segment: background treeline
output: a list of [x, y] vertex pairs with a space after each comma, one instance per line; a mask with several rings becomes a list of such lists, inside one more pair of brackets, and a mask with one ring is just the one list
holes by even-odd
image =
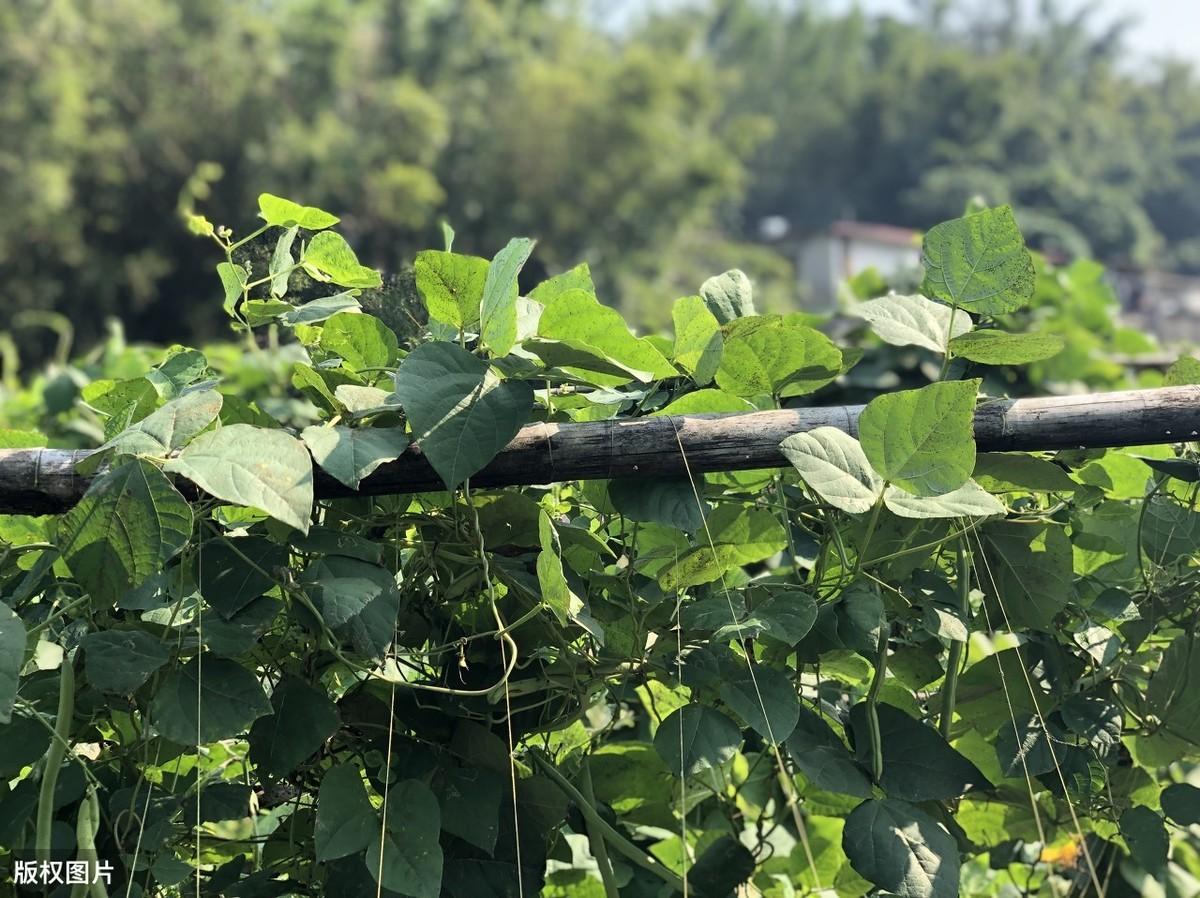
[[693, 4], [606, 3], [600, 17], [578, 4], [540, 0], [51, 0], [0, 4], [0, 298], [18, 327], [21, 310], [57, 310], [70, 316], [85, 342], [99, 334], [107, 316], [119, 316], [132, 336], [153, 339], [210, 336], [224, 328], [212, 253], [183, 227], [181, 213], [195, 206], [212, 220], [245, 230], [262, 189], [334, 210], [364, 261], [394, 271], [418, 249], [441, 243], [439, 220], [458, 230], [456, 249], [490, 256], [514, 233], [539, 237], [531, 277], [588, 259], [606, 298], [649, 325], [662, 321], [674, 296], [696, 290], [696, 277], [737, 264], [752, 273], [766, 307], [799, 301], [786, 258], [754, 243], [763, 217], [784, 216], [795, 233], [847, 216], [921, 227], [958, 214], [972, 195], [1017, 205], [1023, 229], [1035, 244], [1132, 264], [1200, 271], [1200, 82], [1184, 64], [1149, 63], [1129, 57], [1121, 28], [1094, 12], [1065, 12], [1045, 1], [1036, 18], [1022, 18], [1018, 3], [920, 2], [906, 21], [829, 12], [823, 4], [730, 0]]

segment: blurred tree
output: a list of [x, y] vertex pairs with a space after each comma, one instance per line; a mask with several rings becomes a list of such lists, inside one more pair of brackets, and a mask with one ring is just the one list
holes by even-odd
[[1101, 24], [1090, 5], [1065, 14], [1055, 2], [1043, 2], [1033, 18], [1023, 18], [1020, 3], [983, 4], [937, 0], [919, 2], [913, 20], [823, 14], [814, 4], [721, 0], [708, 15], [693, 14], [708, 31], [708, 47], [722, 66], [737, 68], [743, 76], [730, 101], [740, 111], [765, 113], [778, 127], [753, 161], [754, 177], [744, 206], [747, 233], [766, 215], [783, 215], [800, 229], [819, 227], [842, 215], [919, 227], [959, 214], [971, 195], [1016, 204], [1028, 231], [1047, 248], [1141, 264], [1198, 264], [1200, 184], [1196, 136], [1200, 134], [1200, 87], [1190, 72], [1180, 66], [1133, 70], [1124, 45], [1125, 23]]
[[660, 249], [718, 205], [738, 200], [752, 131], [724, 112], [719, 74], [688, 49], [600, 33], [559, 3], [507, 0], [279, 0], [271, 3], [171, 0], [55, 0], [0, 7], [0, 201], [0, 269], [8, 308], [55, 308], [73, 317], [82, 335], [97, 334], [104, 315], [121, 315], [131, 336], [163, 339], [186, 330], [201, 336], [222, 325], [212, 258], [182, 226], [176, 209], [196, 207], [215, 222], [245, 225], [260, 189], [293, 197], [338, 213], [364, 261], [393, 270], [420, 248], [440, 243], [437, 220], [447, 217], [459, 231], [457, 248], [490, 256], [516, 232], [540, 238], [537, 261], [545, 268], [565, 267], [585, 256], [613, 275], [605, 286], [615, 293], [617, 277], [654, 277], [664, 260]]

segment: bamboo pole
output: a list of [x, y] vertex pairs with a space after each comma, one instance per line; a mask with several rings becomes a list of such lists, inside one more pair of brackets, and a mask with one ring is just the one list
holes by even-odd
[[[527, 426], [482, 470], [470, 479], [473, 486], [492, 487], [618, 477], [657, 477], [786, 466], [777, 446], [785, 437], [821, 426], [834, 426], [855, 436], [862, 405], [724, 414], [651, 417], [584, 423], [540, 423]], [[984, 402], [975, 410], [974, 431], [979, 451], [1051, 450], [1173, 443], [1200, 439], [1200, 385], [1156, 389]], [[76, 473], [73, 466], [90, 453], [85, 450], [17, 449], [0, 451], [0, 513], [42, 514], [61, 511], [78, 502], [90, 480]], [[383, 465], [361, 484], [358, 495], [400, 494], [443, 489], [443, 485], [418, 447], [412, 446], [396, 461]], [[355, 493], [317, 469], [314, 489], [318, 498], [346, 497]]]

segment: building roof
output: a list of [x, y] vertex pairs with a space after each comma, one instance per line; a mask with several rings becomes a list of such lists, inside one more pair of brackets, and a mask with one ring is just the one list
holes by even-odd
[[920, 245], [920, 231], [884, 224], [842, 220], [833, 222], [829, 230], [831, 235], [838, 238], [866, 240], [878, 243], [903, 247], [916, 247]]

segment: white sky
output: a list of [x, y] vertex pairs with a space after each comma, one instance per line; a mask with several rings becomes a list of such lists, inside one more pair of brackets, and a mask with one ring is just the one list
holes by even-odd
[[[1137, 23], [1128, 36], [1132, 50], [1149, 58], [1170, 55], [1187, 59], [1200, 68], [1200, 0], [1098, 0], [1100, 14], [1096, 17], [1100, 21], [1132, 16]], [[912, 8], [907, 0], [829, 0], [832, 8], [847, 8], [856, 4], [867, 12], [904, 14]], [[1062, 4], [1067, 9], [1079, 8], [1077, 1]], [[1028, 6], [1034, 8], [1035, 0], [1026, 0]]]

